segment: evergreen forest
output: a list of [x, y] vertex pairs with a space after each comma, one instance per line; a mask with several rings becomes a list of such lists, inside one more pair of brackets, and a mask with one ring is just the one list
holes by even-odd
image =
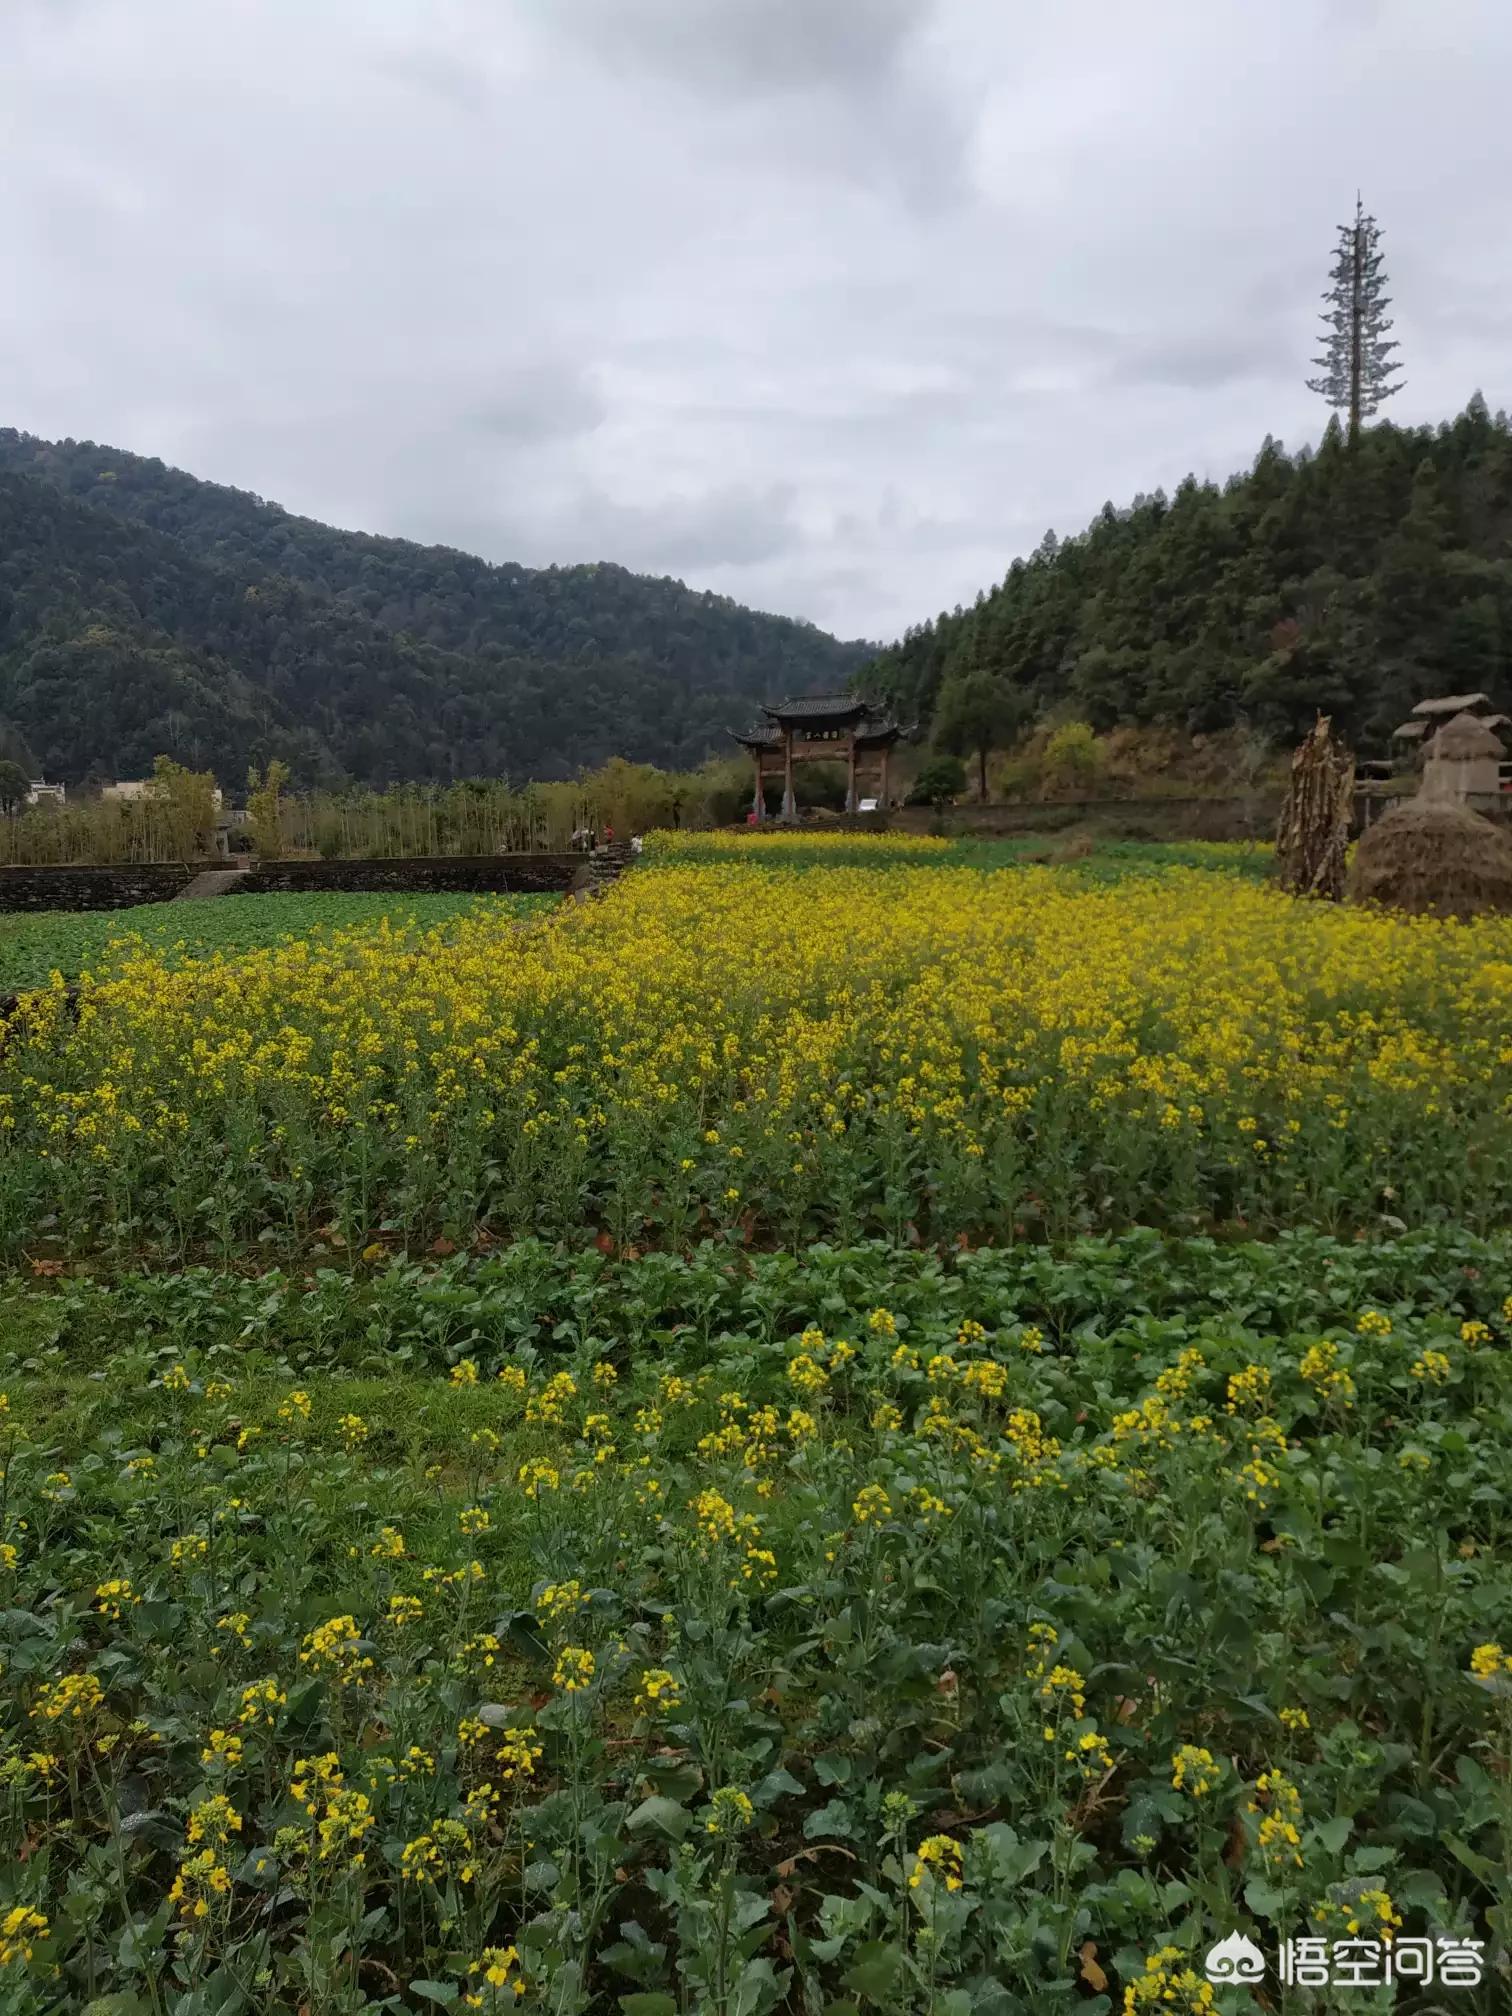
[[1097, 729], [1159, 725], [1204, 734], [1246, 724], [1275, 742], [1295, 742], [1322, 708], [1365, 751], [1384, 749], [1393, 728], [1428, 694], [1485, 690], [1504, 708], [1512, 699], [1512, 423], [1477, 396], [1457, 419], [1433, 429], [1370, 425], [1353, 444], [1335, 420], [1316, 449], [1289, 454], [1268, 438], [1249, 471], [1221, 485], [1188, 477], [1170, 497], [1156, 491], [1119, 510], [1110, 502], [1081, 535], [1044, 541], [975, 603], [916, 626], [865, 670], [866, 687], [911, 720], [943, 722], [960, 690], [980, 693], [989, 678], [1000, 695], [997, 746], [1035, 716], [1083, 719]]
[[246, 494], [114, 449], [0, 431], [0, 722], [36, 773], [71, 784], [148, 774], [158, 753], [239, 784], [249, 765], [281, 758], [304, 786], [477, 776], [559, 778], [617, 755], [679, 769], [731, 748], [725, 730], [745, 725], [760, 702], [792, 693], [843, 688], [876, 646], [841, 643], [810, 625], [605, 563], [534, 570], [406, 541], [334, 530]]

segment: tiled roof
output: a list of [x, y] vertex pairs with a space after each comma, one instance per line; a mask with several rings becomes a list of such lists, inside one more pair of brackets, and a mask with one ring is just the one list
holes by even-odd
[[866, 703], [847, 696], [808, 696], [800, 700], [762, 709], [770, 720], [748, 730], [730, 730], [733, 738], [748, 748], [778, 746], [783, 740], [783, 723], [798, 728], [804, 721], [849, 726], [859, 741], [895, 740], [903, 731], [890, 715], [872, 711]]
[[803, 696], [788, 699], [761, 710], [773, 718], [806, 719], [850, 719], [865, 711], [866, 703], [854, 695], [832, 694]]

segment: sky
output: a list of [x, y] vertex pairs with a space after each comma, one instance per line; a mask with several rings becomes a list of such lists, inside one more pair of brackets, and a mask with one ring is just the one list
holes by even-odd
[[1492, 407], [1512, 406], [1512, 284], [1505, 191], [1512, 187], [1512, 10], [1498, 0], [884, 0], [0, 0], [0, 424], [136, 450], [341, 526], [445, 543], [531, 565], [607, 559], [874, 640], [972, 598], [1049, 529], [1074, 533], [1111, 500], [1245, 468], [1267, 432], [1291, 447], [1318, 436], [1328, 411], [1305, 387], [1335, 234], [1360, 189], [1381, 227], [1406, 383], [1385, 413], [1404, 425], [1439, 421], [1481, 390]]

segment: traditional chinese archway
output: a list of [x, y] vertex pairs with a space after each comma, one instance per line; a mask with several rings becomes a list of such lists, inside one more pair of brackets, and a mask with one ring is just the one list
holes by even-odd
[[[766, 818], [764, 788], [769, 780], [782, 779], [784, 818], [795, 817], [794, 767], [801, 762], [844, 762], [847, 768], [846, 811], [855, 812], [860, 796], [873, 795], [884, 809], [887, 803], [890, 753], [901, 732], [896, 722], [871, 712], [866, 702], [847, 695], [825, 695], [794, 698], [761, 710], [768, 718], [764, 725], [733, 737], [752, 754], [754, 769], [754, 807], [757, 821]], [[863, 775], [876, 786], [874, 792], [863, 791], [860, 781]]]

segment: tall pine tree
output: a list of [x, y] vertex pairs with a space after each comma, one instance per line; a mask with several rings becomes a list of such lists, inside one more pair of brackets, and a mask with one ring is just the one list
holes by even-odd
[[1374, 217], [1365, 214], [1358, 194], [1354, 222], [1338, 226], [1338, 242], [1328, 288], [1324, 291], [1323, 354], [1313, 360], [1320, 368], [1320, 376], [1306, 380], [1308, 388], [1348, 415], [1348, 440], [1357, 442], [1362, 422], [1375, 414], [1381, 403], [1400, 389], [1400, 367], [1390, 360], [1399, 345], [1387, 335], [1393, 324], [1385, 312], [1391, 302], [1383, 291], [1386, 277], [1379, 245], [1380, 232]]

